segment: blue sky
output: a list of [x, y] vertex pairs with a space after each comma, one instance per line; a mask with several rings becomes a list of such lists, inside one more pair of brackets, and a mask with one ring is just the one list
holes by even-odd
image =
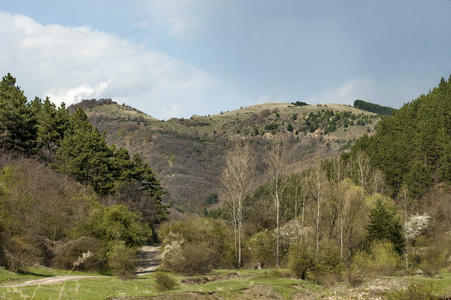
[[438, 84], [441, 77], [449, 78], [451, 71], [451, 1], [441, 0], [227, 0], [80, 0], [0, 1], [0, 72], [2, 76], [10, 72], [29, 98], [49, 96], [53, 102], [70, 104], [84, 99], [99, 98], [111, 98], [119, 103], [126, 103], [160, 119], [212, 114], [264, 102], [352, 103], [356, 98], [397, 108], [426, 92]]

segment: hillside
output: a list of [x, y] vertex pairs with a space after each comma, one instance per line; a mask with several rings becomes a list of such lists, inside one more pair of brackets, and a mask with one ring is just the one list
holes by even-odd
[[374, 166], [382, 170], [392, 190], [392, 195], [397, 195], [402, 187], [407, 188], [411, 197], [418, 199], [428, 192], [430, 188], [436, 185], [451, 182], [450, 166], [451, 162], [451, 121], [450, 117], [451, 111], [451, 78], [446, 81], [443, 77], [438, 86], [433, 89], [426, 95], [422, 95], [410, 102], [403, 105], [403, 107], [396, 111], [393, 117], [383, 119], [380, 124], [378, 132], [370, 138], [362, 138], [357, 144], [354, 151], [362, 150], [368, 153]]
[[[273, 103], [261, 104], [208, 116], [193, 116], [189, 119], [171, 119], [166, 121], [158, 120], [132, 108], [109, 101], [100, 101], [88, 100], [76, 105], [84, 108], [92, 123], [102, 131], [106, 131], [107, 141], [123, 147], [134, 153], [143, 153], [155, 173], [168, 193], [164, 200], [181, 212], [187, 210], [198, 213], [206, 206], [205, 200], [208, 196], [218, 192], [221, 173], [224, 166], [224, 157], [231, 145], [233, 140], [246, 138], [257, 153], [257, 157], [262, 158], [268, 143], [273, 139], [282, 136], [286, 138], [291, 148], [290, 159], [292, 168], [303, 169], [318, 163], [322, 159], [334, 156], [347, 149], [361, 136], [366, 133], [372, 133], [379, 119], [377, 115], [344, 105], [337, 104], [297, 106], [284, 103]], [[259, 180], [255, 184], [261, 183], [265, 167], [262, 163], [262, 159], [258, 159]]]

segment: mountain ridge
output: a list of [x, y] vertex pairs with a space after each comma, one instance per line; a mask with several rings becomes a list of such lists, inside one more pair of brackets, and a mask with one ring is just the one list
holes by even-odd
[[207, 116], [195, 115], [188, 119], [182, 118], [173, 118], [165, 121], [156, 119], [124, 104], [120, 105], [110, 99], [97, 101], [97, 106], [94, 100], [87, 100], [70, 107], [70, 111], [82, 106], [93, 125], [105, 132], [108, 143], [123, 147], [133, 153], [142, 153], [167, 192], [164, 200], [176, 209], [173, 213], [188, 211], [198, 213], [207, 208], [206, 197], [219, 192], [221, 173], [225, 163], [224, 158], [234, 141], [245, 139], [257, 153], [259, 170], [256, 183], [263, 182], [264, 169], [263, 158], [265, 149], [273, 139], [283, 138], [287, 140], [290, 148], [290, 160], [292, 168], [301, 169], [314, 165], [326, 158], [335, 156], [348, 149], [361, 135], [373, 133], [380, 117], [373, 113], [340, 104], [322, 104], [299, 106], [287, 103], [264, 103]]

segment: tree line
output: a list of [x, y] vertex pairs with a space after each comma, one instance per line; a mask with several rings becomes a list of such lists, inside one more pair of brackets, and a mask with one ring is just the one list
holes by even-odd
[[[156, 238], [155, 226], [167, 218], [167, 208], [160, 199], [165, 192], [149, 166], [140, 154], [131, 154], [125, 149], [107, 145], [104, 134], [91, 124], [81, 107], [71, 115], [63, 102], [58, 108], [47, 98], [43, 101], [39, 97], [29, 102], [11, 74], [6, 74], [0, 83], [0, 151], [2, 155], [0, 183], [1, 190], [0, 199], [0, 245], [0, 265], [14, 271], [36, 262], [68, 268], [74, 267], [70, 260], [86, 251], [95, 252], [97, 262], [89, 267], [108, 267], [109, 262], [128, 256], [133, 262], [137, 247]], [[60, 196], [53, 194], [49, 187], [53, 187], [55, 182], [62, 185], [56, 188], [60, 192]], [[43, 223], [54, 222], [47, 228], [54, 228], [53, 232], [43, 227]], [[39, 180], [32, 176], [34, 171], [45, 177]], [[60, 203], [68, 204], [62, 210]], [[76, 267], [83, 268], [83, 264]]]
[[390, 116], [392, 115], [395, 110], [394, 108], [393, 108], [372, 103], [361, 100], [355, 100], [354, 103], [354, 107], [381, 115]]

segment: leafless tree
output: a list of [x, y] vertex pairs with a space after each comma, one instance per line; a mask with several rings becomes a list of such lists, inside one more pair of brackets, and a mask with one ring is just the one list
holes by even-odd
[[266, 162], [268, 166], [267, 173], [270, 177], [268, 183], [266, 184], [267, 190], [273, 201], [275, 210], [276, 224], [276, 269], [279, 265], [280, 234], [280, 212], [281, 198], [288, 185], [289, 179], [286, 173], [288, 164], [287, 158], [288, 154], [286, 142], [282, 139], [275, 142], [272, 147], [267, 149], [266, 156]]
[[235, 256], [238, 269], [241, 265], [242, 257], [241, 251], [243, 234], [243, 202], [247, 194], [250, 190], [252, 181], [255, 171], [255, 164], [252, 151], [248, 144], [242, 144], [237, 142], [232, 150], [226, 155], [226, 166], [223, 171], [221, 183], [222, 183], [222, 191], [221, 195], [228, 203], [231, 207], [232, 217], [232, 221], [234, 229], [235, 239]]

